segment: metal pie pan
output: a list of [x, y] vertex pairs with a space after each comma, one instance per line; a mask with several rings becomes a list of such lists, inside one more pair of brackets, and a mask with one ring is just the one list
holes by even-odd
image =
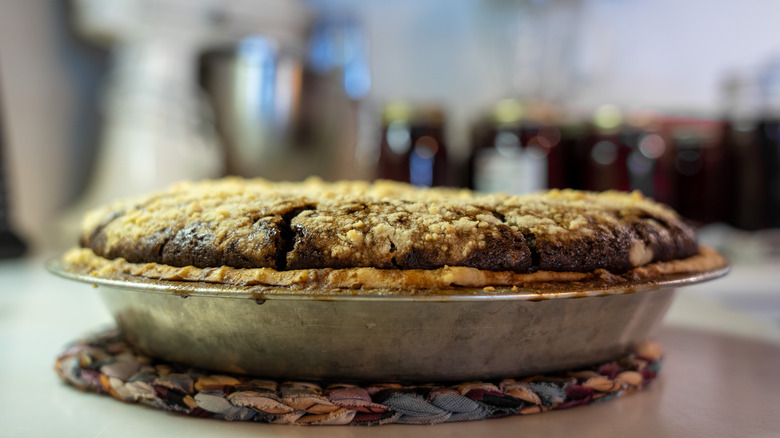
[[241, 287], [218, 284], [126, 278], [100, 278], [80, 273], [58, 259], [48, 263], [46, 268], [56, 275], [95, 286], [126, 338], [144, 353], [162, 359], [206, 369], [279, 379], [301, 379], [363, 381], [445, 381], [517, 377], [579, 367], [612, 359], [651, 335], [672, 302], [676, 288], [721, 277], [729, 271], [728, 265], [708, 272], [670, 275], [634, 285], [592, 289], [574, 287], [550, 290], [497, 288], [489, 293], [481, 289], [406, 292], [391, 290], [353, 291], [297, 290], [275, 287]]

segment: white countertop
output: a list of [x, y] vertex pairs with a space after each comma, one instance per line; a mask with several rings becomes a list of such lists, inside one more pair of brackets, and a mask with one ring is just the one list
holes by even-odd
[[[0, 262], [0, 437], [148, 437], [167, 436], [208, 437], [212, 436], [251, 437], [294, 436], [341, 437], [364, 436], [480, 436], [524, 433], [551, 436], [576, 433], [578, 437], [619, 436], [775, 436], [780, 430], [780, 419], [774, 414], [780, 382], [776, 369], [780, 364], [780, 320], [775, 313], [780, 307], [780, 270], [763, 267], [736, 267], [729, 277], [712, 283], [681, 289], [657, 336], [668, 353], [663, 373], [649, 389], [620, 399], [596, 405], [529, 416], [432, 426], [391, 425], [370, 428], [349, 426], [297, 427], [189, 418], [78, 391], [61, 383], [53, 369], [53, 361], [64, 345], [86, 333], [111, 324], [111, 318], [92, 288], [55, 277], [44, 270], [41, 258]], [[737, 303], [736, 312], [725, 305]], [[740, 293], [750, 302], [740, 303]]]

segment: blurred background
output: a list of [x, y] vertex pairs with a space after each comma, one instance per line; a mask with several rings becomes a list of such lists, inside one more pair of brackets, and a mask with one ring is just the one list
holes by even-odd
[[[110, 0], [5, 0], [0, 3], [0, 243], [5, 256], [58, 250], [73, 245], [79, 217], [86, 209], [109, 200], [166, 186], [178, 180], [218, 177], [229, 174], [293, 181], [316, 175], [328, 180], [391, 178], [422, 185], [446, 185], [519, 193], [548, 188], [639, 190], [671, 206], [702, 227], [702, 240], [723, 250], [737, 264], [756, 267], [757, 287], [770, 287], [765, 278], [780, 258], [780, 34], [777, 28], [780, 4], [766, 0], [655, 0], [391, 0]], [[750, 305], [780, 318], [780, 305], [766, 306], [764, 293]]]

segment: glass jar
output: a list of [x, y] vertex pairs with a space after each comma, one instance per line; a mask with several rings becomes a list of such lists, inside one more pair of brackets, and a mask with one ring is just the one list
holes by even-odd
[[408, 103], [398, 102], [386, 106], [383, 112], [383, 120], [382, 135], [377, 173], [377, 178], [407, 182], [417, 186], [442, 186], [449, 185], [449, 175], [447, 149], [444, 137], [444, 113], [441, 108], [434, 106], [414, 106]]
[[[553, 125], [541, 107], [535, 108], [523, 105], [517, 100], [503, 100], [497, 104], [488, 118], [475, 129], [474, 143], [469, 161], [470, 187], [481, 192], [504, 192], [516, 194], [523, 194], [548, 188], [551, 174], [557, 181], [562, 178], [564, 161], [556, 151], [561, 139], [560, 129]], [[550, 168], [551, 162], [556, 166], [552, 172]]]

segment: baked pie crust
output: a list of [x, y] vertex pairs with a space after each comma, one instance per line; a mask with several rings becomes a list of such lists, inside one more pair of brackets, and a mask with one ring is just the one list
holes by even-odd
[[647, 264], [617, 275], [603, 269], [586, 272], [569, 272], [539, 271], [521, 274], [508, 271], [492, 271], [466, 267], [445, 267], [428, 270], [392, 270], [372, 268], [308, 269], [280, 271], [270, 268], [234, 268], [225, 266], [216, 268], [176, 267], [154, 263], [131, 263], [121, 258], [109, 260], [96, 255], [89, 249], [75, 248], [65, 253], [64, 260], [72, 271], [97, 277], [120, 280], [142, 279], [187, 282], [205, 282], [243, 287], [262, 286], [288, 288], [292, 290], [359, 294], [377, 291], [402, 292], [422, 295], [433, 293], [457, 293], [461, 290], [479, 288], [484, 292], [511, 292], [531, 290], [538, 292], [566, 290], [604, 290], [617, 287], [626, 289], [679, 275], [705, 273], [725, 268], [729, 263], [716, 252], [708, 247], [702, 247], [696, 255], [684, 259]]

